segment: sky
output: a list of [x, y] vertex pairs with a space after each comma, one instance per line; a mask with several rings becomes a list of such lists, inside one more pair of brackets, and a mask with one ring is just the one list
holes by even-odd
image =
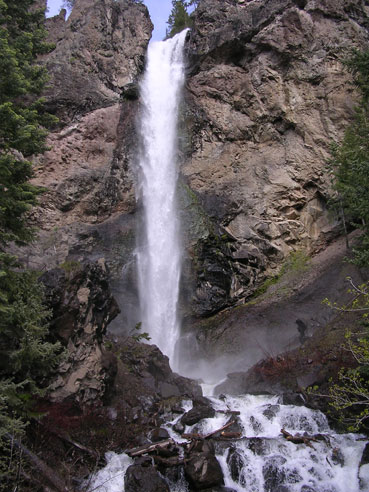
[[[172, 0], [144, 0], [145, 5], [148, 7], [150, 13], [151, 19], [154, 25], [153, 40], [161, 40], [165, 37], [166, 27], [167, 27], [166, 22], [168, 19], [171, 10], [172, 4]], [[47, 0], [49, 11], [47, 15], [49, 16], [53, 16], [58, 14], [63, 4], [63, 0]]]

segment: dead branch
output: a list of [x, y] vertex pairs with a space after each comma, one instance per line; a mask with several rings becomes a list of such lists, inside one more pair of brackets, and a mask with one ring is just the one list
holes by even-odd
[[232, 422], [229, 422], [220, 428], [215, 431], [212, 432], [204, 436], [203, 435], [203, 439], [206, 439], [218, 433], [219, 433], [229, 427], [236, 422], [234, 421], [230, 421]]

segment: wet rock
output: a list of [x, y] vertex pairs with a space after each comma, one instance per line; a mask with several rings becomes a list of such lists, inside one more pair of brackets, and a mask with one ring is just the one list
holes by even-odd
[[263, 415], [269, 419], [269, 420], [273, 420], [278, 413], [280, 409], [280, 406], [278, 405], [268, 405], [266, 409], [263, 411]]
[[369, 464], [369, 443], [367, 443], [364, 448], [360, 463], [360, 467], [361, 466]]
[[197, 490], [203, 490], [215, 486], [219, 486], [224, 484], [223, 474], [220, 465], [215, 456], [215, 451], [214, 444], [208, 440], [207, 441], [200, 440], [196, 441], [193, 441], [186, 452], [185, 469], [185, 475], [190, 484]]
[[200, 399], [193, 400], [193, 408], [184, 414], [180, 420], [183, 425], [187, 425], [191, 426], [197, 423], [201, 420], [205, 418], [211, 418], [215, 416], [215, 411], [212, 406], [210, 401], [205, 398]]
[[242, 470], [245, 464], [245, 457], [241, 451], [237, 449], [233, 448], [234, 449], [230, 449], [227, 458], [227, 462], [230, 472], [232, 479], [236, 482], [240, 483], [240, 485], [245, 485], [244, 479], [243, 481], [242, 476]]
[[167, 430], [163, 428], [154, 428], [149, 434], [149, 439], [153, 442], [157, 442], [168, 439], [170, 436]]
[[179, 434], [180, 434], [184, 433], [185, 429], [185, 425], [179, 421], [173, 425], [173, 430]]
[[[262, 470], [265, 483], [265, 488], [266, 492], [277, 492], [278, 488], [283, 486], [283, 482], [285, 482], [286, 478], [286, 473], [282, 466], [287, 462], [285, 458], [277, 455], [268, 459], [264, 465]], [[283, 488], [279, 490], [282, 492]]]
[[185, 464], [185, 471], [186, 477], [192, 486], [197, 490], [201, 490], [220, 485], [224, 483], [223, 474], [220, 465], [215, 456], [211, 454], [200, 453], [198, 454], [190, 454], [190, 455]]
[[340, 449], [336, 448], [335, 447], [332, 451], [331, 458], [332, 462], [336, 465], [340, 465], [342, 468], [345, 464], [345, 461], [344, 456]]
[[165, 480], [161, 477], [156, 469], [152, 466], [131, 465], [127, 470], [124, 479], [124, 487], [125, 492], [170, 492], [169, 488]]
[[306, 404], [306, 400], [304, 396], [300, 393], [294, 392], [287, 392], [282, 394], [282, 402], [284, 405], [288, 405], [303, 406]]
[[259, 455], [257, 456], [262, 456], [266, 454], [268, 450], [268, 447], [265, 439], [261, 438], [254, 437], [247, 440], [247, 444], [254, 454]]

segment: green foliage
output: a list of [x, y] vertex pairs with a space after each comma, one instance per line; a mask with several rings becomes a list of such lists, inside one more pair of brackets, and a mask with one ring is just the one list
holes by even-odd
[[298, 250], [299, 251], [294, 251], [290, 253], [286, 261], [283, 265], [281, 270], [280, 275], [281, 276], [288, 274], [297, 274], [305, 272], [309, 269], [311, 260], [309, 256], [307, 256], [305, 252]]
[[7, 254], [6, 249], [10, 242], [24, 244], [33, 238], [33, 230], [26, 224], [26, 214], [35, 203], [40, 190], [29, 183], [32, 173], [32, 165], [28, 158], [45, 150], [46, 129], [57, 120], [44, 110], [41, 94], [47, 80], [46, 68], [36, 62], [38, 56], [46, 53], [53, 47], [45, 42], [44, 11], [35, 9], [35, 0], [0, 0], [0, 454], [0, 490], [10, 490], [8, 480], [13, 471], [12, 446], [6, 436], [17, 436], [22, 435], [33, 396], [42, 394], [47, 386], [50, 375], [60, 360], [61, 345], [47, 341], [49, 312], [43, 306], [43, 292], [34, 273], [23, 272], [15, 257]]
[[330, 404], [338, 413], [340, 422], [351, 431], [365, 430], [368, 431], [369, 427], [369, 313], [369, 282], [359, 286], [355, 285], [349, 277], [348, 279], [351, 285], [349, 292], [355, 294], [354, 300], [347, 306], [339, 306], [335, 303], [331, 303], [327, 300], [323, 301], [334, 309], [345, 312], [353, 312], [362, 313], [360, 333], [354, 335], [349, 330], [346, 335], [346, 343], [344, 348], [350, 353], [357, 366], [354, 368], [342, 368], [339, 373], [337, 382], [331, 384], [329, 390], [328, 396], [330, 400]]
[[351, 58], [346, 63], [354, 78], [354, 83], [358, 88], [362, 96], [359, 109], [357, 108], [353, 123], [347, 129], [341, 145], [333, 145], [331, 165], [335, 179], [334, 186], [337, 193], [337, 201], [344, 211], [345, 217], [354, 227], [360, 227], [363, 231], [361, 245], [355, 251], [355, 262], [362, 266], [369, 265], [369, 138], [369, 109], [368, 105], [369, 91], [369, 52], [362, 52], [354, 51]]
[[50, 50], [52, 46], [44, 42], [46, 34], [44, 26], [44, 11], [31, 9], [35, 0], [0, 0], [0, 169], [0, 252], [10, 240], [22, 243], [29, 241], [33, 231], [26, 227], [24, 219], [26, 213], [35, 202], [39, 190], [28, 182], [32, 175], [32, 166], [26, 157], [45, 151], [46, 126], [50, 126], [56, 119], [43, 110], [43, 99], [39, 97], [47, 80], [46, 69], [35, 62], [37, 56]]
[[[143, 340], [150, 341], [151, 339], [151, 338], [147, 332], [143, 332], [132, 336], [133, 339], [139, 342]], [[135, 330], [139, 331], [142, 327], [142, 322], [138, 322], [135, 326]]]
[[172, 9], [167, 22], [168, 26], [166, 33], [166, 38], [170, 38], [177, 34], [186, 28], [191, 26], [191, 20], [187, 10], [188, 4], [183, 0], [172, 0]]

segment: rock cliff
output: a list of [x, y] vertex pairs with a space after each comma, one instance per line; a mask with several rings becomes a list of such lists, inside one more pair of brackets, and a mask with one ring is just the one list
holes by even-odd
[[[135, 210], [134, 173], [130, 165], [134, 160], [137, 148], [134, 127], [138, 106], [136, 84], [143, 69], [146, 50], [153, 27], [145, 6], [133, 0], [77, 0], [67, 21], [65, 9], [56, 17], [48, 19], [46, 25], [49, 32], [49, 41], [55, 44], [55, 49], [41, 60], [48, 68], [50, 79], [45, 96], [48, 110], [57, 115], [59, 123], [48, 139], [49, 151], [35, 160], [35, 176], [32, 183], [45, 188], [39, 207], [33, 210], [30, 219], [39, 230], [38, 239], [27, 252], [19, 252], [31, 268], [42, 269], [53, 268], [67, 260], [80, 262], [104, 258], [110, 269], [112, 278], [121, 278], [121, 268], [130, 264], [134, 247], [135, 220], [131, 213]], [[115, 295], [123, 288], [121, 284], [113, 286]], [[134, 327], [136, 319], [129, 326]]]
[[195, 313], [206, 316], [235, 301], [240, 302], [249, 296], [265, 277], [276, 273], [292, 251], [303, 250], [312, 255], [322, 249], [341, 232], [338, 220], [327, 208], [330, 191], [330, 178], [327, 165], [331, 143], [339, 140], [354, 111], [355, 93], [342, 63], [352, 47], [368, 46], [368, 8], [363, 1], [298, 0], [294, 1], [264, 0], [201, 0], [193, 16], [194, 27], [188, 44], [189, 68], [186, 98], [188, 106], [185, 118], [189, 133], [183, 159], [182, 172], [187, 184], [196, 195], [200, 207], [217, 233], [208, 234], [204, 252], [204, 239], [193, 255], [197, 255]]
[[[342, 61], [352, 47], [368, 46], [368, 5], [363, 0], [287, 0], [200, 0], [193, 16], [193, 27], [187, 43], [188, 73], [180, 124], [181, 176], [179, 196], [186, 246], [180, 308], [189, 327], [197, 319], [209, 317], [236, 304], [244, 304], [267, 278], [278, 274], [292, 252], [299, 250], [310, 256], [325, 248], [341, 232], [339, 219], [328, 208], [330, 181], [327, 163], [331, 143], [340, 139], [354, 111], [356, 95]], [[78, 0], [67, 22], [64, 11], [48, 21], [50, 40], [56, 44], [54, 51], [43, 59], [52, 77], [46, 95], [48, 106], [61, 120], [49, 138], [50, 150], [36, 160], [34, 183], [46, 188], [39, 205], [30, 218], [39, 229], [39, 239], [26, 254], [29, 266], [36, 268], [55, 267], [66, 260], [82, 262], [104, 257], [110, 271], [113, 290], [122, 311], [115, 326], [128, 332], [138, 323], [134, 252], [136, 223], [141, 210], [135, 201], [135, 161], [138, 149], [135, 122], [139, 107], [137, 84], [144, 65], [145, 51], [151, 35], [152, 25], [145, 6], [133, 0]]]

